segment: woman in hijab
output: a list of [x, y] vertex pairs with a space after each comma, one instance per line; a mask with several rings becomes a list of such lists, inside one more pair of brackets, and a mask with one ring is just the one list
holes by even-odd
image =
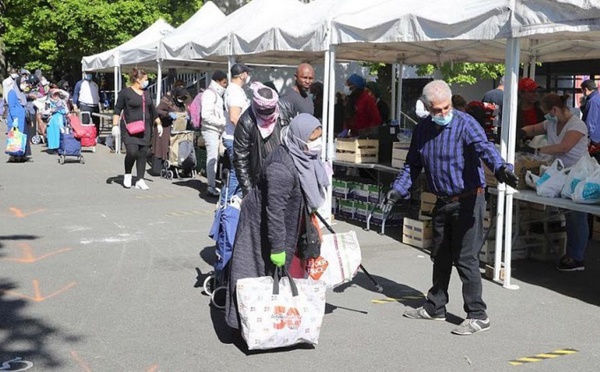
[[26, 107], [28, 103], [26, 95], [30, 90], [30, 86], [26, 80], [21, 77], [17, 77], [15, 86], [8, 92], [7, 98], [8, 108], [7, 118], [9, 131], [16, 123], [19, 131], [27, 135], [26, 148], [24, 156], [12, 156], [9, 158], [9, 162], [19, 162], [32, 161], [31, 156], [31, 151], [29, 137], [29, 125], [26, 118]]
[[289, 103], [280, 101], [276, 91], [260, 83], [251, 83], [252, 99], [251, 105], [241, 116], [236, 127], [234, 135], [234, 166], [237, 178], [243, 195], [246, 195], [258, 180], [263, 162], [272, 151], [280, 145], [281, 141], [280, 131], [291, 118], [290, 114]]
[[168, 159], [171, 131], [177, 129], [173, 129], [175, 123], [184, 122], [183, 125], [177, 125], [185, 130], [187, 126], [185, 123], [189, 117], [187, 113], [187, 107], [186, 103], [188, 99], [189, 95], [188, 91], [184, 88], [180, 87], [175, 87], [172, 92], [162, 97], [157, 109], [158, 116], [161, 122], [163, 134], [162, 136], [158, 136], [158, 129], [154, 128], [152, 139], [153, 162], [152, 167], [152, 171], [153, 175], [160, 175], [160, 171], [163, 167], [163, 162]]
[[301, 217], [305, 208], [312, 212], [319, 208], [325, 201], [325, 188], [329, 186], [328, 176], [320, 157], [322, 145], [320, 121], [310, 114], [300, 114], [292, 120], [289, 126], [282, 130], [282, 144], [275, 149], [265, 161], [256, 186], [252, 188], [242, 203], [238, 228], [232, 256], [229, 262], [230, 268], [226, 304], [226, 321], [229, 326], [236, 329], [240, 327], [238, 316], [236, 297], [236, 284], [239, 279], [251, 277], [259, 277], [273, 274], [275, 267], [289, 266], [296, 251], [303, 224]]

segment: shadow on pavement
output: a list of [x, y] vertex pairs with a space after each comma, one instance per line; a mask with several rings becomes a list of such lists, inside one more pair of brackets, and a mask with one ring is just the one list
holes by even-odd
[[566, 296], [578, 299], [585, 302], [596, 306], [600, 306], [600, 298], [597, 293], [600, 293], [600, 282], [598, 279], [600, 276], [600, 242], [590, 241], [586, 250], [585, 265], [585, 271], [565, 272], [558, 271], [555, 267], [556, 263], [552, 261], [548, 262], [543, 262], [531, 260], [519, 261], [513, 262], [513, 266], [512, 277], [521, 281], [534, 285], [546, 288]]
[[[24, 362], [10, 363], [11, 367], [18, 368], [30, 361], [35, 364], [33, 369], [38, 370], [59, 370], [63, 367], [62, 359], [50, 351], [47, 346], [57, 339], [61, 339], [70, 344], [79, 342], [81, 337], [64, 334], [63, 332], [40, 319], [31, 316], [31, 310], [26, 308], [32, 303], [15, 295], [15, 292], [20, 292], [18, 285], [14, 282], [7, 278], [0, 278], [0, 370], [6, 370], [1, 363], [21, 358]], [[0, 248], [4, 248], [3, 241], [26, 240], [35, 240], [38, 236], [20, 235], [0, 236]], [[9, 268], [7, 264], [3, 264], [3, 273], [6, 274]], [[5, 256], [4, 252], [0, 252], [0, 258]]]

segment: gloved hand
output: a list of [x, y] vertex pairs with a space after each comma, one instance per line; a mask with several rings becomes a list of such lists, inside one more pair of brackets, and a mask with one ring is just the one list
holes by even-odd
[[502, 166], [497, 172], [496, 177], [500, 183], [505, 183], [513, 188], [517, 188], [519, 179], [518, 178], [514, 172], [510, 170], [507, 166]]
[[285, 265], [286, 257], [286, 253], [284, 250], [283, 252], [277, 253], [272, 253], [270, 256], [271, 262], [277, 267], [281, 267]]
[[158, 136], [161, 137], [163, 133], [163, 128], [162, 124], [158, 124], [157, 127]]
[[120, 137], [120, 126], [118, 125], [116, 125], [112, 127], [111, 133], [114, 138]]
[[384, 200], [380, 207], [382, 211], [384, 214], [388, 214], [391, 210], [394, 205], [401, 199], [403, 198], [403, 195], [397, 190], [393, 188], [392, 189], [388, 191]]
[[175, 120], [179, 117], [178, 116], [175, 112], [171, 112], [168, 114], [169, 116], [172, 120]]
[[348, 135], [349, 131], [348, 129], [344, 129], [343, 131], [338, 134], [337, 138], [346, 138]]

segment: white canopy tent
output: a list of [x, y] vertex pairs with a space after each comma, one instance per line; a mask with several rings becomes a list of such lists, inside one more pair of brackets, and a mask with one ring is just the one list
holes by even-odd
[[96, 71], [103, 72], [114, 71], [115, 103], [121, 88], [120, 70], [122, 66], [127, 65], [138, 66], [149, 62], [151, 66], [157, 67], [156, 58], [158, 42], [169, 33], [175, 29], [161, 18], [144, 31], [119, 46], [112, 49], [95, 55], [83, 57], [82, 62], [82, 71]]

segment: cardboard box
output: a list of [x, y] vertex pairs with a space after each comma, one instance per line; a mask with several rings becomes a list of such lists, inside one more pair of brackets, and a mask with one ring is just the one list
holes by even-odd
[[345, 161], [355, 163], [378, 163], [379, 144], [379, 140], [363, 139], [345, 139], [341, 138], [336, 140], [336, 160]]
[[391, 167], [401, 169], [403, 169], [405, 165], [405, 160], [396, 159], [392, 158]]
[[559, 232], [557, 233], [551, 233], [541, 234], [540, 243], [530, 248], [530, 257], [533, 259], [546, 262], [555, 262], [566, 253], [566, 249], [567, 239], [566, 232]]
[[[486, 265], [485, 268], [485, 274], [484, 274], [487, 279], [493, 280], [494, 268], [494, 267], [490, 265]], [[500, 269], [499, 276], [499, 280], [502, 280], [502, 282], [505, 278], [505, 270], [504, 265], [502, 262]]]
[[367, 218], [371, 214], [372, 206], [367, 203], [359, 202], [355, 201], [354, 206], [355, 208], [354, 219], [362, 222], [366, 222]]
[[337, 198], [342, 199], [350, 199], [352, 196], [352, 191], [354, 186], [354, 182], [347, 181], [334, 179], [332, 181], [332, 195]]
[[420, 248], [429, 248], [432, 244], [433, 233], [431, 223], [431, 218], [425, 217], [421, 220], [416, 220], [405, 217], [403, 225], [403, 243], [411, 245]]
[[[487, 240], [479, 253], [479, 257], [480, 261], [489, 264], [493, 264], [495, 260], [495, 240]], [[528, 248], [520, 244], [518, 239], [517, 244], [513, 245], [511, 253], [511, 261], [522, 260], [529, 258]], [[504, 253], [502, 256], [502, 260], [504, 260]]]
[[384, 196], [381, 191], [380, 187], [377, 185], [368, 185], [369, 195], [368, 203], [372, 203], [377, 204], [381, 202], [382, 201]]
[[437, 201], [437, 197], [435, 194], [427, 192], [421, 192], [420, 202], [421, 202], [420, 206], [420, 210], [422, 214], [427, 215], [431, 215], [432, 212], [435, 205]]
[[357, 202], [350, 200], [339, 200], [339, 215], [348, 218], [353, 219], [356, 211], [355, 203]]

